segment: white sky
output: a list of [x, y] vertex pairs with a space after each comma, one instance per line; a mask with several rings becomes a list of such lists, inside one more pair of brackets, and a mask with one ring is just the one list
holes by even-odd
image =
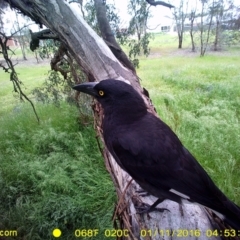
[[[16, 18], [16, 12], [10, 9], [7, 12], [6, 10], [3, 18], [5, 34], [7, 35], [11, 35], [12, 33], [16, 32], [17, 28], [15, 23], [17, 19]], [[32, 24], [27, 27], [27, 28], [32, 30], [33, 31], [39, 31], [39, 26], [32, 21], [26, 21], [26, 19], [21, 16], [23, 15], [19, 14], [18, 13], [18, 17], [19, 27], [21, 28], [25, 25]]]
[[[150, 9], [152, 17], [152, 18], [149, 19], [148, 26], [151, 29], [155, 28], [159, 25], [169, 25], [173, 22], [172, 21], [169, 17], [171, 17], [171, 10], [168, 8], [161, 6], [151, 6]], [[119, 17], [120, 15], [122, 22], [122, 26], [120, 27], [127, 27], [131, 16], [129, 15], [127, 10], [128, 0], [107, 0], [107, 3], [113, 3], [116, 7], [117, 10], [118, 8]], [[7, 35], [10, 35], [12, 30], [14, 33], [14, 29], [13, 27], [14, 23], [16, 20], [15, 12], [10, 10], [5, 14], [4, 19], [5, 25], [6, 30], [5, 30]], [[28, 26], [32, 31], [39, 31], [39, 26], [35, 24]], [[23, 19], [20, 14], [18, 18], [20, 23], [21, 28], [24, 24], [24, 19]]]
[[[153, 29], [160, 25], [157, 30], [158, 31], [161, 26], [172, 25], [173, 20], [170, 18], [172, 18], [172, 14], [171, 12], [172, 10], [166, 7], [159, 5], [155, 7], [151, 5], [150, 10], [152, 16], [153, 17], [149, 19], [148, 24], [148, 28]], [[120, 27], [127, 27], [131, 16], [129, 16], [128, 12], [127, 7], [129, 0], [106, 0], [108, 4], [109, 3], [113, 3], [116, 7], [116, 9], [118, 9], [119, 16], [121, 17], [122, 23]], [[9, 20], [5, 27], [9, 30], [6, 32], [8, 36], [11, 32], [11, 29], [13, 32], [13, 24], [15, 20], [16, 19], [15, 14], [13, 11], [9, 11], [9, 12], [5, 14], [5, 19]], [[39, 31], [39, 26], [35, 24], [28, 27], [29, 28], [33, 31]], [[189, 5], [188, 9], [192, 8], [191, 7], [191, 4], [196, 4], [201, 5], [197, 2], [200, 0], [189, 0]], [[174, 5], [175, 2], [176, 6], [177, 6], [179, 0], [173, 0], [169, 1]], [[239, 0], [234, 0], [235, 5], [239, 5]], [[19, 19], [21, 23], [21, 26], [23, 26], [23, 20], [22, 22], [21, 17], [19, 14]], [[84, 2], [85, 2], [89, 0], [84, 0]], [[168, 0], [164, 1], [168, 2]], [[76, 3], [72, 3], [70, 4], [74, 4]]]
[[[152, 17], [152, 18], [149, 19], [148, 27], [150, 28], [154, 28], [158, 25], [160, 24], [163, 25], [167, 25], [172, 23], [172, 21], [169, 17], [173, 16], [172, 15], [171, 11], [169, 8], [162, 6], [155, 6], [157, 7], [151, 6], [150, 9]], [[123, 22], [124, 24], [128, 24], [129, 19], [130, 21], [131, 16], [129, 16], [127, 8], [128, 2], [128, 0], [107, 0], [107, 2], [114, 2], [114, 3], [116, 7], [119, 11], [119, 15], [124, 22], [125, 19], [125, 23]]]

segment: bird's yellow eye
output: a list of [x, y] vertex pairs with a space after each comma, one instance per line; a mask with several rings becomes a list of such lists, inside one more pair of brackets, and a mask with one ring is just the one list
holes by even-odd
[[103, 96], [104, 95], [104, 91], [100, 90], [98, 91], [100, 92], [98, 92], [100, 96]]

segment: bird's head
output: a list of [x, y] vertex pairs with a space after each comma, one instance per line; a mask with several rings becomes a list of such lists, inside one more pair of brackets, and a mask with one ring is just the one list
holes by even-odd
[[110, 112], [129, 113], [143, 112], [147, 111], [146, 106], [143, 99], [140, 95], [131, 85], [119, 80], [107, 79], [108, 80], [103, 80], [99, 82], [93, 82], [83, 83], [79, 85], [74, 86], [73, 89], [82, 92], [86, 93], [96, 98], [103, 108], [105, 113]]

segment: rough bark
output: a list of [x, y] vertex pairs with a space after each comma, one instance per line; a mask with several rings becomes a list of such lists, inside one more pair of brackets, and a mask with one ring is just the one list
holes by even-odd
[[194, 22], [196, 15], [196, 9], [192, 11], [191, 10], [190, 19], [189, 17], [190, 23], [190, 32], [191, 42], [192, 48], [192, 52], [195, 52], [195, 48], [194, 35]]
[[[64, 0], [51, 0], [47, 1], [43, 0], [5, 0], [11, 3], [11, 5], [30, 17], [47, 26], [53, 33], [57, 34], [60, 40], [75, 58], [79, 65], [83, 67], [94, 79], [98, 81], [108, 78], [112, 78], [130, 81], [133, 87], [142, 93], [143, 92], [139, 84], [138, 77], [131, 71], [127, 69], [117, 60], [104, 42], [86, 23], [81, 16], [80, 9]], [[179, 239], [180, 236], [183, 239], [199, 239], [203, 240], [207, 239], [206, 234], [213, 227], [205, 209], [194, 204], [183, 204], [182, 208], [177, 204], [166, 199], [159, 207], [166, 208], [170, 211], [158, 212], [153, 212], [149, 214], [140, 215], [136, 214], [135, 206], [143, 202], [148, 203], [152, 203], [155, 198], [151, 196], [141, 197], [135, 190], [140, 188], [133, 180], [132, 182], [128, 174], [119, 168], [115, 161], [108, 151], [104, 149], [105, 162], [108, 170], [109, 170], [113, 179], [119, 199], [118, 205], [116, 209], [116, 214], [121, 220], [120, 227], [129, 230], [127, 239], [158, 239]], [[95, 108], [96, 120], [96, 128], [101, 138], [101, 123], [102, 113], [97, 104]], [[153, 106], [143, 93], [142, 95], [150, 111], [154, 112]], [[212, 236], [211, 239], [217, 239]], [[199, 230], [200, 234], [196, 231]], [[185, 234], [183, 238], [182, 234]]]
[[217, 20], [216, 18], [216, 26], [215, 33], [215, 37], [213, 45], [213, 50], [216, 51], [220, 50], [220, 22], [218, 18], [218, 16], [216, 16]]
[[58, 36], [54, 34], [48, 29], [44, 29], [44, 30], [37, 32], [33, 32], [30, 30], [29, 30], [31, 37], [30, 45], [30, 49], [33, 51], [37, 49], [39, 46], [40, 40], [50, 39], [59, 40]]
[[[19, 42], [23, 58], [23, 60], [27, 60], [25, 49], [25, 42], [22, 34], [21, 31], [22, 27], [21, 29], [20, 26], [17, 13], [15, 11], [16, 20], [15, 25], [16, 25], [16, 29], [15, 32], [18, 32], [20, 34], [19, 37]], [[15, 26], [13, 26], [14, 30], [15, 28]]]

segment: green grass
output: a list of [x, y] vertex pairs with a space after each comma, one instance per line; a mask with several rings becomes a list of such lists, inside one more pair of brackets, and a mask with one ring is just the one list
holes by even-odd
[[[110, 177], [105, 168], [102, 157], [98, 149], [92, 123], [84, 127], [80, 121], [77, 109], [63, 103], [60, 108], [49, 105], [37, 105], [37, 109], [41, 118], [41, 125], [37, 124], [32, 112], [27, 108], [23, 107], [19, 113], [11, 113], [1, 119], [0, 142], [1, 167], [0, 174], [0, 187], [1, 191], [0, 198], [0, 229], [14, 229], [18, 231], [18, 239], [52, 239], [52, 229], [59, 228], [63, 231], [62, 239], [75, 239], [74, 233], [76, 229], [99, 229], [103, 236], [102, 230], [112, 227], [111, 217], [113, 212], [115, 200], [115, 191]], [[101, 234], [95, 239], [102, 239]]]
[[[50, 69], [50, 66], [44, 65], [37, 66], [33, 65], [34, 66], [18, 66], [17, 65], [16, 70], [19, 75], [19, 79], [22, 83], [21, 86], [23, 91], [30, 99], [32, 98], [31, 91], [36, 87], [40, 86], [44, 81], [47, 77], [47, 74]], [[0, 73], [0, 79], [1, 84], [0, 93], [1, 104], [0, 113], [0, 117], [4, 115], [7, 112], [12, 110], [18, 106], [22, 105], [22, 103], [20, 99], [19, 98], [19, 94], [14, 92], [13, 89], [13, 83], [9, 80], [10, 78], [9, 73], [5, 73], [1, 68]], [[26, 60], [26, 64], [28, 63]]]
[[161, 53], [162, 55], [166, 55], [170, 52], [176, 49], [177, 47], [177, 34], [174, 34], [176, 33], [170, 35], [165, 33], [155, 33], [157, 34], [153, 34], [153, 38], [151, 40], [150, 45], [151, 53]]
[[239, 124], [240, 118], [240, 84], [239, 80], [240, 76], [240, 57], [232, 56], [210, 56], [202, 58], [198, 57], [171, 57], [142, 59], [138, 73], [142, 80], [142, 85], [149, 90], [151, 97], [159, 115], [177, 134], [184, 144], [198, 160], [211, 176], [217, 184], [229, 198], [240, 205], [240, 187], [239, 183], [240, 171], [240, 128]]

